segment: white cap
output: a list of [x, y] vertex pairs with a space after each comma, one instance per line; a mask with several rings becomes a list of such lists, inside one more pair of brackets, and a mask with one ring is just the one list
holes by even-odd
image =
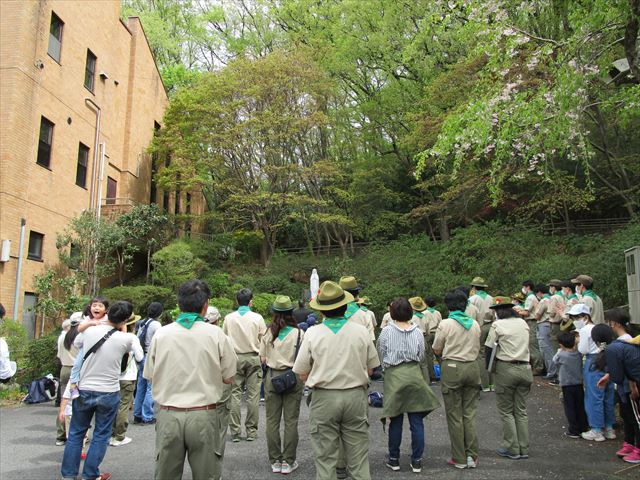
[[67, 331], [70, 328], [71, 324], [71, 320], [69, 319], [67, 319], [63, 321], [61, 326], [63, 330]]
[[209, 323], [213, 323], [219, 320], [221, 316], [217, 308], [213, 306], [209, 306], [205, 315], [205, 320]]
[[83, 316], [82, 312], [75, 312], [70, 316], [69, 320], [70, 322], [70, 326], [73, 326], [78, 324], [82, 321], [83, 317]]
[[591, 316], [591, 311], [590, 307], [583, 303], [580, 303], [573, 305], [567, 315], [574, 316], [587, 315]]

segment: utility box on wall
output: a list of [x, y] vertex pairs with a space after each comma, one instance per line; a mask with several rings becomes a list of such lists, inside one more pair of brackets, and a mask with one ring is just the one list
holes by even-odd
[[640, 246], [636, 246], [625, 251], [625, 259], [627, 279], [629, 304], [629, 310], [631, 318], [631, 322], [635, 324], [640, 324]]

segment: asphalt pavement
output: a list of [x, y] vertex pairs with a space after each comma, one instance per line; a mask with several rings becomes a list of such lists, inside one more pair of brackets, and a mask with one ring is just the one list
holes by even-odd
[[[640, 468], [622, 470], [631, 466], [616, 458], [615, 453], [622, 443], [620, 430], [618, 440], [596, 443], [564, 437], [565, 421], [560, 398], [560, 388], [549, 386], [537, 377], [528, 404], [531, 450], [528, 460], [511, 460], [498, 457], [495, 453], [501, 437], [501, 427], [495, 404], [495, 393], [482, 393], [477, 419], [477, 426], [480, 443], [479, 467], [475, 469], [457, 470], [445, 464], [451, 454], [443, 406], [432, 413], [425, 421], [426, 444], [422, 473], [412, 473], [409, 465], [410, 453], [410, 435], [407, 421], [405, 420], [400, 472], [393, 472], [384, 466], [387, 438], [380, 421], [381, 409], [370, 408], [370, 455], [371, 475], [373, 479], [403, 480], [435, 477], [440, 480], [457, 479], [514, 479], [594, 479], [640, 479]], [[57, 409], [51, 404], [0, 408], [0, 480], [32, 480], [60, 478], [60, 464], [64, 447], [55, 446], [55, 420]], [[101, 467], [102, 472], [112, 472], [114, 480], [152, 479], [154, 471], [154, 453], [155, 431], [153, 426], [130, 425], [127, 433], [133, 440], [129, 445], [109, 448]], [[264, 407], [261, 407], [260, 426], [257, 442], [227, 443], [223, 474], [224, 480], [267, 479], [282, 478], [270, 472], [264, 433]], [[298, 456], [299, 469], [289, 476], [293, 479], [315, 479], [315, 471], [308, 431], [308, 407], [303, 403], [300, 416]], [[373, 382], [371, 389], [382, 391], [382, 383]], [[192, 479], [186, 462], [183, 479]], [[435, 391], [440, 397], [440, 389], [436, 384]]]

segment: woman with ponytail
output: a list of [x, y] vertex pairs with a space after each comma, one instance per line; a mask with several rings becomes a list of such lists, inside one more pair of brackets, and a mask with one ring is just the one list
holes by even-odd
[[[269, 329], [261, 341], [260, 350], [261, 363], [266, 363], [265, 388], [266, 433], [269, 459], [273, 473], [289, 474], [298, 468], [296, 457], [298, 438], [298, 421], [302, 394], [304, 385], [292, 370], [304, 333], [299, 327], [293, 315], [293, 305], [289, 297], [281, 295], [276, 297], [272, 306], [273, 316]], [[289, 377], [292, 381], [289, 389], [283, 391], [280, 385], [285, 377]], [[280, 424], [284, 421], [284, 437], [281, 443]]]

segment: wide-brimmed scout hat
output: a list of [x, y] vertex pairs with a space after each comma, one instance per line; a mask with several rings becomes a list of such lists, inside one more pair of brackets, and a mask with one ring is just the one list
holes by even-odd
[[578, 303], [574, 305], [573, 305], [569, 311], [568, 314], [570, 316], [578, 316], [587, 315], [591, 316], [591, 308], [587, 305], [583, 303]]
[[364, 296], [358, 298], [357, 303], [360, 305], [370, 306], [371, 304], [371, 303], [368, 297]]
[[558, 279], [553, 279], [549, 281], [547, 285], [550, 286], [557, 287], [555, 288], [560, 288], [562, 287], [564, 282]]
[[572, 279], [571, 282], [574, 284], [581, 284], [587, 287], [591, 287], [593, 283], [593, 278], [587, 275], [578, 275], [577, 277]]
[[272, 305], [272, 311], [277, 312], [282, 312], [293, 311], [294, 307], [290, 298], [290, 297], [283, 295], [278, 295]]
[[489, 308], [493, 309], [497, 308], [506, 307], [512, 307], [514, 306], [513, 302], [511, 298], [506, 296], [496, 296], [494, 299], [493, 303]]
[[481, 277], [474, 277], [470, 284], [472, 286], [484, 288], [488, 288], [488, 286], [485, 280]]
[[214, 323], [219, 320], [221, 316], [218, 309], [214, 306], [209, 306], [206, 313], [205, 314], [204, 318], [206, 322], [210, 323]]
[[309, 302], [310, 307], [316, 310], [323, 311], [332, 310], [352, 302], [354, 299], [353, 295], [345, 291], [337, 283], [330, 281], [325, 281], [320, 286], [318, 295]]
[[339, 281], [339, 286], [344, 290], [356, 291], [360, 291], [361, 287], [358, 284], [357, 279], [353, 276], [342, 276]]
[[521, 293], [523, 292], [517, 292], [513, 294], [511, 298], [517, 300], [521, 302], [524, 302], [525, 300], [525, 296]]
[[413, 310], [416, 311], [421, 312], [427, 309], [428, 307], [422, 298], [418, 296], [414, 297], [413, 297], [408, 300]]
[[83, 317], [83, 316], [82, 312], [75, 312], [70, 316], [69, 320], [71, 328], [72, 327], [77, 325], [82, 321]]
[[139, 315], [135, 315], [133, 312], [127, 321], [126, 320], [125, 326], [127, 326], [133, 324], [137, 322], [141, 319], [141, 316]]

